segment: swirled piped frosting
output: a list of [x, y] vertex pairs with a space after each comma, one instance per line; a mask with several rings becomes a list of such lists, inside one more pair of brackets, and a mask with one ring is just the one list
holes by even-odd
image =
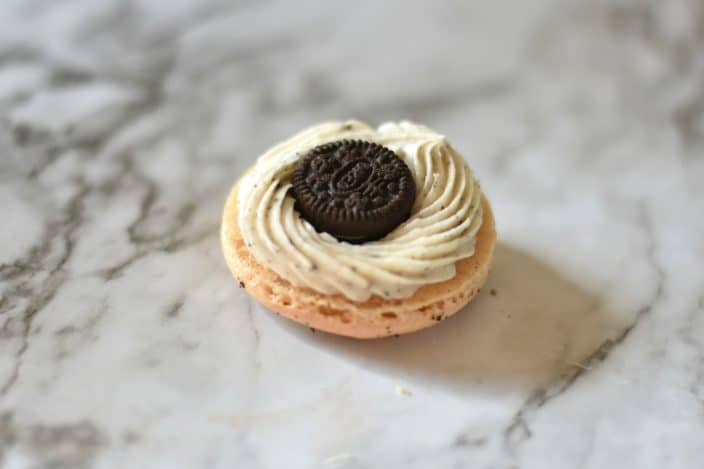
[[[422, 286], [447, 280], [455, 276], [455, 261], [473, 256], [477, 234], [482, 222], [481, 190], [472, 172], [460, 155], [448, 144], [443, 136], [426, 127], [408, 122], [382, 124], [377, 130], [359, 121], [325, 123], [309, 128], [267, 151], [241, 181], [238, 193], [238, 224], [249, 251], [261, 263], [295, 285], [307, 287], [325, 294], [341, 294], [354, 301], [365, 301], [375, 294], [387, 299], [409, 297]], [[416, 186], [416, 198], [409, 218], [380, 240], [355, 245], [337, 239], [327, 233], [318, 231], [295, 210], [295, 200], [290, 192], [292, 176], [298, 162], [315, 146], [342, 139], [373, 141], [392, 150], [410, 167]]]

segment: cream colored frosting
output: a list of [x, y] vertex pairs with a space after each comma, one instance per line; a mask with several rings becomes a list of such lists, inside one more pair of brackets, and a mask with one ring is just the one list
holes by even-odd
[[[295, 285], [307, 287], [325, 294], [342, 294], [354, 301], [365, 301], [375, 294], [385, 298], [402, 298], [410, 296], [423, 285], [445, 281], [455, 276], [455, 261], [473, 256], [477, 232], [482, 222], [481, 191], [478, 183], [464, 160], [446, 141], [443, 136], [426, 127], [408, 122], [386, 123], [375, 129], [359, 121], [324, 123], [310, 128], [267, 151], [242, 180], [238, 194], [239, 227], [249, 250], [258, 261]], [[356, 139], [376, 142], [394, 151], [410, 168], [416, 184], [416, 199], [409, 219], [380, 240], [355, 245], [339, 241], [328, 233], [318, 233], [294, 208], [295, 201], [290, 192], [292, 175], [297, 163], [314, 146], [341, 139]]]

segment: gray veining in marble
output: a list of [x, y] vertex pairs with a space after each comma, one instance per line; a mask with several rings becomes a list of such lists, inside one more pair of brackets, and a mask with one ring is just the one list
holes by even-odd
[[[704, 444], [704, 37], [704, 4], [698, 0], [625, 0], [509, 2], [371, 2], [79, 1], [5, 0], [0, 7], [0, 409], [0, 465], [4, 468], [251, 468], [255, 469], [490, 468], [695, 468]], [[494, 207], [500, 239], [490, 280], [478, 298], [459, 315], [419, 334], [361, 343], [333, 337], [285, 322], [255, 303], [234, 283], [221, 258], [218, 237], [219, 217], [227, 191], [240, 172], [272, 144], [317, 121], [352, 117], [377, 123], [390, 119], [412, 119], [441, 131], [470, 161]]]

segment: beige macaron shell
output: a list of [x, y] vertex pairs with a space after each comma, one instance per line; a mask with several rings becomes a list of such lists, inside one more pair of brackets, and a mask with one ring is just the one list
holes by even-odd
[[247, 248], [238, 225], [237, 206], [238, 183], [234, 185], [225, 204], [221, 229], [221, 240], [224, 257], [232, 273], [248, 293], [270, 309], [292, 320], [312, 328], [340, 335], [362, 339], [375, 338], [407, 333], [431, 326], [457, 312], [477, 294], [487, 278], [496, 240], [494, 218], [488, 201], [482, 194], [483, 222], [478, 232], [474, 256], [456, 262], [456, 276], [446, 281], [423, 286], [407, 299], [385, 299], [375, 296], [364, 302], [355, 302], [342, 295], [326, 295], [311, 289], [294, 285], [257, 261]]

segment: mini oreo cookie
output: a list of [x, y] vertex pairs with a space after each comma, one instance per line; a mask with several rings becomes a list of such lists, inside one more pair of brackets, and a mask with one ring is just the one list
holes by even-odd
[[293, 190], [299, 212], [319, 231], [330, 233], [338, 239], [354, 243], [360, 243], [380, 239], [408, 218], [415, 199], [416, 189], [410, 169], [394, 152], [387, 148], [371, 142], [355, 140], [341, 140], [314, 147], [299, 163], [293, 175]]

